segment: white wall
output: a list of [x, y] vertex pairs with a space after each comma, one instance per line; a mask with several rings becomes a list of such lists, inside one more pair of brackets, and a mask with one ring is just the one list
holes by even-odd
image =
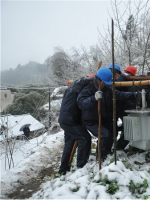
[[0, 90], [0, 112], [2, 112], [8, 105], [12, 104], [14, 98], [14, 94], [12, 94], [10, 90], [4, 89], [2, 90]]

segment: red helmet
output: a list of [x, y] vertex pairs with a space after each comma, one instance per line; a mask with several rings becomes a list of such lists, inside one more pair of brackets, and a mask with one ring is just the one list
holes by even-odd
[[74, 80], [68, 80], [66, 85], [69, 86], [73, 81]]
[[127, 66], [124, 70], [125, 72], [129, 72], [133, 75], [135, 76], [136, 74], [137, 68], [133, 66]]
[[86, 77], [95, 77], [95, 74], [89, 74], [91, 75], [87, 75]]

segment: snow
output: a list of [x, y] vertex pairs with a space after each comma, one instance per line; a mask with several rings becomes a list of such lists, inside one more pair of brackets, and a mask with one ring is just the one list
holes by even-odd
[[[51, 109], [55, 110], [53, 111], [60, 110], [62, 99], [60, 100], [53, 100], [50, 104]], [[47, 111], [49, 110], [49, 103], [45, 104], [41, 107], [42, 110], [42, 108]]]
[[[45, 141], [45, 139], [46, 133], [44, 134], [39, 137], [32, 139], [28, 142], [27, 140], [27, 143], [24, 139], [23, 141], [21, 140], [15, 140], [14, 143], [14, 147], [13, 158], [14, 166], [17, 166], [19, 163], [20, 162], [26, 158], [26, 162], [30, 154], [34, 153], [36, 149], [36, 147], [40, 145], [41, 143]], [[1, 164], [1, 172], [3, 173], [5, 170], [5, 153], [4, 155], [5, 147], [5, 143], [3, 144], [1, 144], [1, 158], [0, 156]], [[9, 169], [8, 162], [6, 162], [6, 169]], [[13, 166], [12, 163], [11, 166]], [[10, 155], [9, 156], [10, 158]]]
[[[25, 114], [23, 115], [8, 115], [8, 138], [21, 135], [23, 134], [23, 131], [19, 131], [22, 126], [26, 124], [31, 124], [30, 129], [30, 131], [35, 131], [43, 128], [46, 127], [32, 116], [29, 114]], [[7, 127], [7, 116], [1, 116], [0, 119], [0, 125], [5, 125], [3, 126]], [[0, 141], [3, 140], [3, 136], [0, 136]]]
[[[67, 87], [68, 86], [63, 86], [55, 88], [50, 97], [52, 101], [50, 101], [50, 105], [51, 109], [56, 110], [60, 110], [62, 100], [64, 92]], [[43, 105], [40, 109], [43, 109], [47, 111], [49, 110], [49, 103], [47, 103]]]
[[63, 136], [63, 132], [54, 135], [48, 136], [46, 136], [46, 133], [42, 135], [37, 138], [32, 139], [28, 142], [27, 142], [14, 152], [13, 157], [14, 157], [15, 167], [4, 171], [4, 166], [5, 162], [4, 161], [4, 155], [1, 155], [1, 173], [2, 171], [1, 178], [1, 186], [2, 194], [5, 190], [5, 193], [9, 193], [10, 191], [14, 191], [17, 186], [21, 183], [27, 183], [28, 180], [32, 178], [37, 176], [38, 172], [42, 169], [48, 167], [50, 163], [49, 163], [53, 157], [54, 153], [58, 147], [58, 145], [62, 144]]
[[[99, 168], [99, 165], [94, 155], [91, 155], [89, 161], [83, 168], [77, 169], [76, 164], [76, 160], [75, 158], [72, 164], [71, 171], [66, 174], [61, 176], [57, 174], [41, 185], [41, 188], [28, 199], [138, 199], [136, 198], [145, 199], [150, 199], [150, 162], [145, 162], [145, 156], [147, 152], [139, 153], [129, 156], [123, 151], [117, 151], [117, 164], [111, 161], [114, 155], [108, 155], [107, 159], [102, 163], [101, 171]], [[45, 135], [38, 137], [38, 146], [37, 143], [36, 138], [31, 140], [27, 143], [21, 146], [26, 149], [24, 156], [18, 153], [20, 152], [16, 150], [14, 157], [17, 157], [19, 154], [20, 161], [15, 166], [15, 167], [2, 173], [1, 178], [1, 183], [2, 197], [4, 197], [8, 194], [13, 191], [22, 183], [27, 183], [32, 177], [36, 177], [38, 173], [41, 169], [46, 168], [52, 164], [53, 156], [55, 156], [56, 151], [60, 149], [59, 145], [63, 144], [64, 135], [62, 131], [52, 135], [47, 135], [45, 132]], [[146, 178], [148, 185], [145, 192], [140, 194], [136, 188], [135, 193], [130, 191], [129, 187], [130, 187], [131, 180], [136, 184], [141, 184], [140, 188], [143, 188], [142, 184]], [[118, 189], [112, 194], [108, 192], [110, 183], [114, 183], [118, 185]], [[142, 164], [140, 165], [135, 164], [135, 161], [139, 162]], [[92, 143], [96, 143], [95, 138]], [[60, 166], [60, 162], [56, 164]]]
[[65, 90], [67, 87], [68, 86], [63, 86], [55, 88], [51, 95], [51, 97], [52, 99], [56, 97], [57, 95], [57, 98], [62, 98], [63, 96], [63, 94]]

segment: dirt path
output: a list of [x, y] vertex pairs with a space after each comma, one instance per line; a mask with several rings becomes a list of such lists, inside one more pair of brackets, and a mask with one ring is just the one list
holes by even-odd
[[[53, 173], [58, 171], [59, 169], [59, 164], [61, 159], [62, 153], [62, 151], [59, 151], [63, 149], [63, 144], [59, 146], [58, 150], [54, 155], [52, 161], [51, 159], [51, 163], [52, 163], [50, 167], [42, 169], [39, 174], [38, 174], [36, 178], [31, 178], [28, 182], [27, 184], [23, 184], [23, 183], [18, 187], [16, 191], [8, 195], [7, 196], [5, 199], [25, 199], [30, 197], [40, 189], [41, 184], [50, 180], [51, 176]], [[54, 163], [56, 164], [53, 164]]]
[[50, 168], [43, 169], [36, 178], [32, 178], [26, 185], [23, 185], [18, 188], [16, 192], [13, 193], [8, 196], [9, 199], [25, 199], [30, 197], [36, 192], [40, 189], [40, 185], [45, 182], [49, 180], [50, 180], [51, 175], [53, 174], [54, 170], [52, 167], [48, 167]]

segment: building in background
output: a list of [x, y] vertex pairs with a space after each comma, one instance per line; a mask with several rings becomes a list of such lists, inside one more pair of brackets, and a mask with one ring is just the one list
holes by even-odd
[[13, 93], [12, 94], [10, 90], [4, 87], [0, 87], [0, 114], [7, 106], [12, 104], [14, 98], [14, 94]]

